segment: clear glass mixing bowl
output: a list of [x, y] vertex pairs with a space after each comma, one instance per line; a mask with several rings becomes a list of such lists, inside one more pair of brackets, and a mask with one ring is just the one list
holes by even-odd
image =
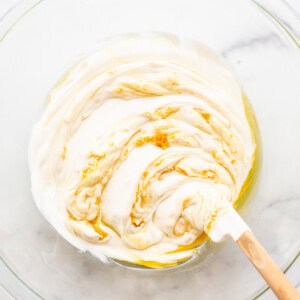
[[300, 244], [300, 183], [298, 173], [300, 169], [300, 104], [300, 62], [297, 42], [289, 32], [266, 11], [251, 1], [219, 0], [209, 1], [155, 0], [149, 1], [129, 0], [123, 1], [111, 0], [95, 1], [71, 0], [47, 1], [25, 0], [13, 10], [14, 14], [0, 21], [0, 185], [0, 252], [2, 260], [8, 265], [17, 278], [21, 280], [40, 298], [54, 299], [186, 299], [195, 297], [203, 299], [247, 299], [257, 297], [265, 288], [264, 283], [254, 269], [231, 241], [216, 245], [207, 242], [205, 253], [182, 265], [171, 269], [155, 270], [130, 269], [114, 264], [103, 264], [87, 253], [81, 253], [62, 239], [40, 214], [34, 204], [30, 190], [30, 179], [27, 160], [27, 147], [32, 126], [39, 118], [44, 106], [47, 93], [64, 71], [97, 42], [105, 37], [128, 32], [162, 31], [172, 33], [205, 43], [228, 60], [235, 69], [252, 104], [258, 120], [262, 143], [261, 148], [262, 158], [260, 174], [256, 185], [240, 212], [270, 254], [283, 269], [287, 268], [299, 254]]

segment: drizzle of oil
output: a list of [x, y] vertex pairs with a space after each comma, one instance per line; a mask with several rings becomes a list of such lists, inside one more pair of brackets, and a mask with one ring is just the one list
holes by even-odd
[[186, 261], [190, 259], [192, 257], [184, 257], [186, 258], [179, 259], [176, 261], [171, 262], [167, 263], [162, 263], [154, 261], [137, 260], [136, 262], [132, 263], [125, 261], [114, 259], [113, 258], [114, 261], [119, 263], [124, 266], [137, 268], [142, 267], [144, 267], [154, 269], [159, 269], [177, 266], [177, 265]]
[[197, 247], [202, 244], [208, 240], [208, 236], [204, 233], [202, 233], [194, 242], [188, 245], [181, 245], [175, 250], [167, 252], [167, 254], [180, 252], [185, 251], [191, 250]]
[[252, 167], [249, 172], [247, 177], [242, 187], [237, 200], [234, 205], [235, 208], [240, 208], [245, 202], [249, 197], [255, 186], [255, 183], [258, 176], [261, 163], [261, 142], [259, 128], [252, 106], [250, 102], [245, 93], [242, 94], [245, 111], [246, 116], [251, 129], [252, 137], [254, 142], [256, 146], [255, 151], [253, 155], [253, 160]]
[[139, 260], [135, 263], [137, 264], [141, 266], [142, 266], [154, 269], [158, 269], [162, 268], [171, 267], [178, 265], [179, 261], [172, 262], [168, 263], [162, 263], [154, 261], [151, 261]]

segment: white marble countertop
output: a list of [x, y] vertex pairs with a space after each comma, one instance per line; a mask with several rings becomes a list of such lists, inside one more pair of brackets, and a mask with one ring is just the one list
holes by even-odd
[[[300, 28], [296, 26], [300, 20], [300, 0], [280, 0], [278, 1], [258, 1], [265, 4], [266, 4], [269, 9], [285, 24], [294, 35], [296, 37], [300, 40]], [[33, 293], [16, 278], [1, 259], [0, 262], [0, 299], [38, 299]], [[297, 288], [300, 292], [300, 260], [299, 256], [297, 260], [294, 264], [293, 267], [288, 270], [287, 275], [291, 281]], [[0, 20], [16, 6], [23, 0], [0, 0]], [[261, 299], [274, 299], [273, 295], [269, 290]]]

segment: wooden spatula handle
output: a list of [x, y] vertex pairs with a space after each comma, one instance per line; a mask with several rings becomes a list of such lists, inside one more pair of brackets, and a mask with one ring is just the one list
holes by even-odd
[[298, 294], [296, 290], [288, 280], [284, 274], [275, 263], [264, 249], [251, 231], [245, 231], [237, 241], [237, 243], [270, 287], [278, 298], [281, 300], [293, 300], [300, 299], [300, 295]]

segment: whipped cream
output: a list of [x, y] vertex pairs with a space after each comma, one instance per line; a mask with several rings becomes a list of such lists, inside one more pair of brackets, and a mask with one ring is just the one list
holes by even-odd
[[235, 76], [220, 58], [203, 45], [181, 40], [172, 35], [160, 34], [129, 35], [111, 40], [91, 53], [70, 69], [50, 93], [49, 102], [41, 119], [34, 128], [30, 144], [30, 165], [32, 180], [32, 189], [35, 201], [42, 214], [63, 237], [82, 251], [88, 251], [103, 260], [107, 257], [134, 263], [149, 265], [154, 262], [162, 266], [173, 265], [192, 256], [194, 246], [209, 229], [215, 214], [221, 214], [222, 208], [235, 202], [252, 166], [255, 152], [255, 141], [246, 116], [240, 84]]

